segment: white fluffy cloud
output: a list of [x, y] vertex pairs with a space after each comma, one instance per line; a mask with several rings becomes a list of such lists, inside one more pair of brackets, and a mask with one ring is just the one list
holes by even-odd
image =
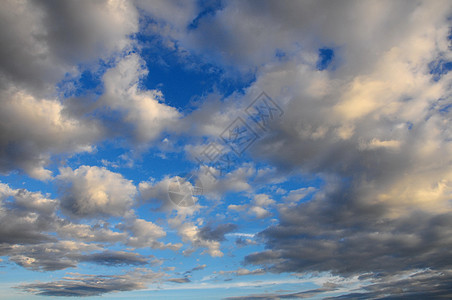
[[171, 243], [165, 244], [157, 240], [167, 235], [163, 228], [149, 221], [133, 218], [135, 219], [127, 220], [125, 224], [120, 224], [117, 228], [125, 230], [130, 232], [129, 238], [127, 239], [126, 244], [132, 247], [142, 248], [147, 247], [158, 249], [166, 249], [179, 250], [182, 244], [178, 243], [174, 244]]
[[64, 111], [64, 106], [56, 99], [38, 99], [22, 91], [10, 91], [9, 93], [5, 93], [0, 114], [0, 126], [2, 133], [0, 140], [0, 172], [5, 172], [19, 168], [27, 172], [30, 176], [40, 179], [47, 179], [51, 178], [51, 172], [44, 168], [51, 158], [51, 154], [66, 152], [73, 153], [90, 150], [92, 143], [100, 136], [102, 131], [94, 121], [73, 118]]
[[118, 111], [122, 114], [123, 125], [116, 128], [124, 127], [128, 130], [124, 132], [125, 136], [130, 135], [133, 141], [139, 143], [146, 143], [154, 140], [165, 130], [169, 130], [173, 126], [180, 116], [180, 113], [174, 108], [163, 103], [163, 96], [161, 92], [157, 90], [150, 90], [148, 91], [139, 89], [139, 80], [147, 74], [144, 61], [136, 54], [130, 54], [121, 59], [114, 68], [108, 70], [103, 77], [105, 88], [105, 92], [102, 98], [101, 102], [109, 108]]
[[70, 215], [83, 218], [95, 217], [99, 215], [108, 216], [126, 216], [131, 213], [130, 209], [133, 203], [136, 192], [136, 188], [131, 181], [126, 179], [120, 174], [112, 172], [104, 168], [86, 166], [82, 166], [75, 170], [68, 167], [60, 169], [60, 175], [56, 176], [59, 181], [59, 187], [61, 195], [61, 205], [64, 211]]
[[259, 219], [262, 219], [270, 216], [271, 214], [268, 208], [274, 205], [275, 201], [265, 194], [256, 194], [250, 204], [236, 205], [232, 204], [228, 206], [228, 210], [233, 210], [241, 212], [245, 211], [249, 214]]

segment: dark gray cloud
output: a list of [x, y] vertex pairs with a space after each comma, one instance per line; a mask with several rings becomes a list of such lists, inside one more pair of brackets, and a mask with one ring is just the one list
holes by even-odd
[[193, 273], [195, 271], [197, 271], [205, 269], [207, 265], [205, 264], [201, 265], [199, 265], [183, 273], [185, 274], [182, 275], [187, 275]]
[[111, 266], [120, 266], [133, 265], [137, 266], [141, 265], [145, 265], [149, 263], [149, 259], [146, 257], [136, 253], [127, 252], [123, 251], [105, 251], [98, 253], [94, 253], [80, 257], [79, 261], [83, 262], [87, 262], [97, 264]]
[[165, 274], [159, 273], [151, 272], [153, 271], [137, 269], [133, 271], [122, 275], [83, 275], [75, 274], [72, 276], [68, 276], [61, 280], [51, 282], [43, 283], [24, 284], [16, 287], [27, 292], [43, 296], [76, 297], [99, 296], [107, 293], [123, 291], [132, 291], [146, 288], [147, 285], [158, 281]]
[[106, 58], [114, 52], [120, 50], [128, 44], [128, 35], [137, 30], [138, 26], [137, 12], [131, 4], [120, 5], [119, 3], [113, 3], [109, 5], [108, 1], [101, 1], [80, 3], [76, 1], [28, 1], [21, 3], [12, 1], [2, 3], [1, 17], [3, 25], [0, 34], [0, 39], [4, 46], [0, 51], [0, 77], [3, 84], [8, 80], [21, 87], [30, 90], [53, 88], [52, 85], [62, 78], [65, 72], [71, 71], [74, 64], [96, 60], [100, 57]]
[[221, 224], [213, 228], [211, 224], [209, 224], [200, 228], [198, 234], [200, 238], [204, 240], [217, 241], [224, 241], [225, 239], [224, 235], [237, 229], [237, 225], [230, 223], [226, 223], [228, 224]]
[[9, 260], [27, 269], [37, 271], [54, 271], [74, 267], [76, 267], [78, 261], [76, 257], [80, 251], [87, 250], [97, 250], [99, 247], [73, 242], [58, 241], [51, 243], [43, 243], [35, 245], [15, 245], [9, 249], [6, 254], [9, 256]]
[[244, 296], [240, 296], [224, 298], [226, 300], [263, 300], [294, 299], [300, 299], [311, 298], [320, 294], [334, 290], [330, 288], [320, 288], [318, 289], [310, 290], [306, 291], [293, 293], [283, 294], [271, 293], [259, 294], [255, 294]]
[[446, 250], [452, 246], [451, 232], [452, 213], [434, 214], [416, 210], [394, 219], [388, 217], [389, 209], [388, 205], [361, 202], [363, 195], [353, 194], [355, 191], [344, 186], [332, 190], [328, 193], [318, 195], [311, 201], [300, 204], [297, 208], [280, 210], [280, 223], [263, 231], [259, 235], [266, 240], [268, 250], [248, 255], [244, 261], [253, 264], [266, 264], [271, 271], [280, 272], [330, 271], [344, 275], [349, 275], [370, 272], [397, 272], [401, 270], [420, 268], [447, 268], [451, 266], [448, 259], [450, 252]]
[[[351, 289], [340, 285], [328, 283], [321, 288], [299, 292], [289, 293], [266, 293], [224, 298], [228, 300], [252, 300], [265, 299], [269, 300], [274, 299], [292, 299], [319, 298], [331, 300], [334, 299], [443, 299], [450, 298], [452, 294], [451, 271], [439, 271], [425, 270], [423, 271], [418, 271], [412, 274], [405, 274], [402, 276], [387, 276], [379, 274], [369, 274], [373, 278], [371, 283], [366, 283], [358, 288]], [[342, 293], [338, 296], [328, 296], [328, 294]], [[344, 289], [350, 291], [344, 293]]]
[[17, 244], [37, 244], [45, 242], [56, 241], [55, 237], [51, 236], [46, 233], [53, 230], [56, 219], [55, 212], [58, 204], [55, 200], [46, 198], [40, 193], [34, 193], [24, 190], [17, 190], [11, 189], [8, 185], [0, 183], [0, 244], [8, 245]]
[[452, 273], [448, 271], [437, 272], [430, 270], [416, 273], [406, 278], [388, 280], [387, 278], [380, 280], [380, 282], [363, 287], [366, 292], [349, 293], [342, 296], [327, 298], [328, 299], [446, 299], [452, 297]]

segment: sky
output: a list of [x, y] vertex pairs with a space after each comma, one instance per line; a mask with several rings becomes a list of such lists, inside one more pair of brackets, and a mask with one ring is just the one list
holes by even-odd
[[0, 297], [7, 299], [66, 299], [73, 296], [94, 299], [391, 299], [452, 297], [452, 63], [452, 3], [448, 1], [344, 1], [231, 1], [8, 0], [0, 2]]

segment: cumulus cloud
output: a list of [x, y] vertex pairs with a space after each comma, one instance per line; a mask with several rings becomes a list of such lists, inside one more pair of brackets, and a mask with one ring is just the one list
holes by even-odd
[[311, 194], [317, 190], [317, 189], [313, 187], [309, 187], [307, 188], [302, 188], [294, 190], [291, 190], [287, 195], [283, 197], [283, 201], [289, 204], [295, 204], [302, 200], [310, 194]]
[[177, 250], [183, 245], [179, 243], [174, 244], [172, 243], [165, 244], [157, 240], [167, 235], [163, 228], [151, 222], [141, 219], [133, 218], [128, 220], [124, 224], [120, 224], [116, 226], [119, 229], [124, 230], [130, 233], [128, 238], [125, 243], [130, 246], [140, 248], [148, 247], [158, 249], [168, 249]]
[[51, 271], [63, 269], [76, 266], [78, 261], [77, 256], [83, 251], [89, 251], [100, 250], [99, 246], [87, 244], [82, 241], [77, 241], [59, 240], [58, 236], [53, 234], [64, 221], [57, 216], [58, 201], [48, 198], [37, 192], [32, 192], [22, 189], [13, 189], [4, 184], [0, 184], [0, 255], [4, 256], [8, 256], [9, 260], [25, 268], [33, 270]]
[[[171, 177], [165, 176], [162, 180], [156, 181], [153, 179], [141, 182], [138, 186], [141, 201], [156, 205], [155, 210], [170, 213], [174, 211], [180, 216], [184, 217], [188, 216], [192, 216], [200, 210], [201, 206], [199, 203], [198, 195], [196, 193], [192, 193], [196, 188], [192, 185], [198, 183], [184, 180], [184, 176], [177, 176]], [[182, 179], [186, 188], [180, 193], [180, 197], [188, 197], [190, 201], [194, 205], [177, 205], [177, 200], [180, 198], [175, 198], [171, 199], [169, 192], [171, 190], [170, 186], [178, 187]]]
[[27, 269], [38, 271], [53, 271], [76, 267], [79, 261], [80, 252], [101, 250], [100, 246], [93, 244], [88, 244], [80, 242], [70, 241], [55, 241], [57, 242], [42, 243], [35, 245], [13, 245], [4, 252], [8, 255], [10, 260]]
[[71, 240], [75, 240], [87, 243], [91, 242], [106, 243], [114, 244], [114, 243], [126, 241], [130, 236], [125, 232], [118, 232], [111, 229], [108, 223], [98, 222], [93, 225], [85, 224], [73, 223], [69, 220], [65, 219], [60, 219], [57, 226], [55, 230], [61, 238]]
[[120, 51], [130, 44], [129, 35], [138, 30], [138, 15], [136, 9], [131, 4], [124, 1], [103, 1], [80, 3], [76, 1], [66, 1], [62, 3], [57, 1], [24, 1], [20, 2], [8, 1], [2, 4], [1, 17], [4, 23], [4, 28], [0, 33], [0, 38], [4, 46], [1, 51], [0, 70], [0, 76], [3, 87], [9, 83], [30, 92], [38, 92], [37, 96], [45, 90], [53, 90], [53, 85], [63, 78], [66, 72], [76, 71], [75, 65], [81, 62], [95, 61], [99, 58], [107, 58], [115, 52]]
[[123, 131], [124, 136], [130, 135], [134, 142], [139, 143], [146, 143], [154, 140], [165, 130], [169, 130], [175, 123], [181, 115], [176, 109], [163, 103], [163, 94], [157, 90], [142, 90], [139, 86], [139, 80], [148, 73], [144, 61], [136, 54], [129, 54], [120, 60], [115, 67], [108, 70], [103, 77], [105, 92], [100, 101], [109, 108], [122, 114], [123, 125], [111, 124], [115, 130]]
[[[33, 193], [26, 190], [19, 190], [11, 189], [8, 185], [1, 183], [0, 188], [0, 242], [5, 245], [18, 244], [38, 244], [44, 242], [49, 242], [55, 240], [55, 238], [45, 233], [53, 230], [53, 225], [56, 219], [55, 212], [58, 204], [56, 200], [49, 199], [40, 193]], [[10, 200], [15, 198], [15, 202]]]
[[74, 153], [92, 150], [92, 144], [102, 133], [100, 126], [94, 121], [75, 118], [64, 112], [64, 106], [56, 99], [45, 99], [37, 98], [23, 91], [12, 89], [1, 93], [2, 101], [2, 109], [0, 113], [0, 129], [2, 133], [0, 140], [0, 172], [5, 173], [17, 169], [27, 172], [30, 176], [40, 179], [49, 179], [52, 173], [44, 168], [49, 162], [52, 154], [59, 153]]
[[7, 1], [2, 4], [1, 17], [3, 24], [0, 37], [3, 46], [0, 52], [0, 101], [3, 108], [0, 114], [0, 129], [2, 133], [0, 140], [0, 173], [7, 173], [14, 170], [24, 171], [31, 176], [40, 179], [49, 179], [52, 173], [44, 168], [50, 161], [53, 155], [64, 153], [70, 154], [91, 150], [94, 142], [100, 139], [104, 134], [99, 122], [79, 116], [65, 105], [57, 96], [56, 85], [67, 74], [78, 76], [77, 63], [96, 63], [98, 59], [106, 59], [124, 50], [130, 43], [129, 35], [138, 30], [138, 16], [136, 8], [130, 3], [119, 1], [103, 1], [80, 3], [76, 1], [67, 1], [63, 3], [56, 1]]
[[228, 206], [228, 210], [233, 210], [241, 212], [245, 211], [249, 214], [254, 216], [258, 219], [262, 219], [271, 216], [271, 214], [268, 209], [271, 206], [275, 204], [275, 201], [271, 199], [268, 195], [264, 194], [256, 194], [250, 204], [236, 205], [232, 204]]
[[225, 240], [225, 234], [236, 230], [237, 226], [231, 223], [225, 224], [221, 224], [215, 227], [210, 224], [200, 227], [202, 220], [198, 220], [197, 224], [180, 216], [177, 216], [167, 221], [169, 225], [177, 230], [178, 235], [181, 237], [183, 242], [190, 243], [191, 247], [183, 251], [183, 255], [189, 255], [198, 249], [205, 249], [201, 254], [208, 254], [213, 257], [221, 257], [224, 255], [220, 248], [221, 248], [221, 242]]
[[280, 209], [280, 223], [263, 231], [260, 235], [267, 240], [268, 250], [248, 255], [245, 262], [256, 264], [262, 264], [277, 272], [332, 271], [346, 276], [369, 272], [396, 272], [412, 268], [444, 268], [444, 259], [449, 255], [440, 249], [450, 243], [449, 235], [450, 212], [437, 214], [416, 210], [399, 215], [395, 218], [390, 217], [390, 206], [379, 203], [367, 203], [362, 200], [365, 194], [353, 194], [349, 189], [336, 187], [327, 192], [317, 194], [313, 200], [301, 204], [295, 208], [291, 207]]
[[[39, 271], [52, 271], [75, 267], [81, 262], [95, 263], [111, 266], [120, 266], [141, 265], [152, 263], [149, 258], [133, 252], [103, 250], [110, 245], [118, 244], [136, 248], [148, 248], [178, 250], [183, 244], [164, 243], [158, 240], [165, 237], [166, 233], [163, 228], [151, 222], [137, 218], [133, 213], [127, 214], [124, 223], [112, 225], [106, 222], [98, 221], [92, 225], [75, 223], [70, 220], [59, 217], [60, 202], [55, 199], [50, 199], [37, 192], [31, 192], [24, 189], [13, 189], [5, 184], [0, 184], [0, 256], [7, 256], [9, 260], [27, 269]], [[77, 218], [82, 217], [78, 213]], [[84, 214], [85, 217], [92, 214]], [[127, 186], [129, 181], [125, 181]]]
[[136, 189], [132, 182], [124, 178], [121, 174], [112, 172], [102, 167], [82, 166], [75, 170], [68, 167], [60, 169], [60, 174], [56, 178], [60, 181], [59, 186], [61, 196], [61, 205], [63, 210], [72, 216], [83, 218], [87, 218], [100, 215], [107, 216], [124, 216], [130, 213], [130, 208], [133, 203], [134, 197], [136, 193]]
[[229, 233], [237, 229], [237, 225], [230, 223], [226, 224], [221, 224], [216, 227], [212, 227], [210, 224], [206, 225], [199, 230], [198, 234], [200, 238], [206, 240], [221, 241], [225, 240], [225, 234]]

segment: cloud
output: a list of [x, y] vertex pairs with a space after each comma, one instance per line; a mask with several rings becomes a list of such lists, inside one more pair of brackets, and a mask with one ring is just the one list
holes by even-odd
[[97, 59], [108, 59], [127, 48], [130, 43], [129, 35], [138, 30], [138, 14], [136, 8], [129, 3], [121, 1], [100, 1], [93, 3], [79, 3], [75, 1], [67, 1], [63, 3], [42, 1], [8, 1], [2, 4], [1, 17], [4, 26], [0, 33], [0, 40], [3, 46], [0, 52], [0, 101], [2, 108], [0, 115], [0, 173], [8, 173], [15, 170], [23, 171], [35, 178], [46, 180], [51, 178], [51, 171], [44, 169], [54, 155], [63, 154], [69, 155], [92, 150], [93, 144], [104, 136], [101, 124], [91, 118], [81, 116], [64, 103], [55, 87], [65, 76], [77, 77], [79, 72], [77, 65], [97, 63]]
[[55, 229], [59, 236], [64, 239], [81, 241], [87, 243], [91, 242], [104, 243], [108, 243], [113, 244], [119, 242], [125, 242], [130, 236], [125, 232], [121, 232], [115, 231], [111, 229], [108, 223], [99, 222], [93, 225], [73, 223], [68, 220], [64, 219], [65, 220], [59, 220], [58, 225]]
[[123, 251], [105, 251], [98, 253], [94, 253], [87, 255], [82, 256], [79, 261], [93, 263], [101, 265], [112, 266], [119, 266], [136, 265], [134, 266], [145, 265], [149, 263], [148, 258], [136, 253], [127, 252]]
[[390, 217], [391, 206], [381, 203], [367, 203], [363, 201], [364, 194], [360, 194], [345, 187], [334, 187], [328, 192], [317, 194], [312, 201], [302, 203], [295, 208], [289, 207], [280, 210], [279, 224], [268, 228], [259, 235], [266, 240], [268, 250], [248, 255], [245, 260], [248, 263], [268, 266], [273, 272], [293, 272], [330, 271], [347, 276], [369, 272], [395, 272], [416, 268], [444, 269], [448, 266], [443, 264], [448, 254], [442, 251], [443, 247], [448, 247], [452, 241], [448, 238], [451, 216], [450, 212], [435, 214], [414, 209], [396, 217]]
[[376, 283], [363, 287], [364, 292], [357, 291], [336, 297], [328, 298], [331, 299], [364, 299], [385, 297], [390, 294], [392, 299], [421, 298], [425, 299], [444, 298], [450, 297], [452, 288], [451, 281], [451, 271], [444, 271], [438, 272], [430, 270], [426, 270], [411, 274], [408, 276], [396, 278], [392, 277], [388, 278], [383, 277], [381, 280], [376, 279]]
[[[2, 245], [21, 244], [38, 244], [44, 242], [49, 242], [55, 240], [55, 238], [45, 233], [53, 230], [54, 224], [56, 218], [55, 213], [58, 203], [54, 200], [47, 198], [40, 193], [35, 193], [24, 190], [18, 190], [12, 189], [6, 184], [0, 183], [0, 241]], [[16, 201], [10, 201], [11, 198]]]
[[89, 275], [71, 274], [65, 277], [61, 280], [51, 282], [43, 283], [24, 284], [17, 286], [17, 288], [36, 295], [47, 296], [54, 296], [65, 297], [69, 296], [76, 297], [97, 296], [112, 292], [129, 291], [144, 289], [149, 284], [157, 282], [165, 275], [161, 273], [156, 273], [149, 270], [140, 269], [136, 269], [128, 273], [120, 275]]
[[276, 299], [274, 300], [285, 299], [298, 299], [311, 298], [320, 294], [334, 290], [330, 288], [320, 288], [318, 289], [310, 290], [306, 291], [286, 294], [269, 293], [259, 294], [255, 294], [244, 296], [240, 296], [223, 298], [226, 300], [269, 300]]
[[100, 101], [104, 105], [113, 110], [121, 113], [120, 118], [124, 124], [118, 125], [115, 118], [115, 124], [111, 124], [115, 131], [119, 131], [122, 135], [127, 136], [131, 135], [133, 143], [147, 143], [158, 138], [163, 131], [175, 126], [176, 122], [181, 116], [179, 112], [174, 108], [163, 103], [163, 94], [157, 90], [143, 90], [139, 88], [139, 80], [144, 77], [148, 73], [144, 62], [139, 55], [133, 53], [124, 57], [117, 63], [115, 67], [108, 70], [103, 77], [105, 91]]
[[264, 194], [258, 194], [254, 196], [253, 200], [250, 204], [238, 205], [233, 205], [233, 204], [228, 206], [228, 210], [235, 210], [240, 212], [245, 211], [249, 214], [254, 216], [258, 219], [262, 219], [271, 216], [271, 213], [266, 209], [269, 207], [274, 205], [275, 201], [271, 199], [268, 195]]
[[[442, 2], [422, 2], [418, 6], [406, 1], [397, 4], [365, 2], [356, 6], [338, 7], [338, 11], [330, 8], [324, 14], [327, 21], [320, 23], [309, 16], [300, 19], [300, 15], [319, 11], [326, 2], [319, 1], [298, 8], [296, 3], [279, 4], [265, 3], [252, 10], [248, 3], [236, 3], [222, 10], [217, 21], [234, 20], [240, 15], [252, 23], [279, 24], [268, 28], [287, 35], [266, 35], [267, 40], [252, 32], [258, 30], [252, 26], [242, 26], [240, 22], [230, 22], [238, 30], [230, 39], [240, 39], [242, 34], [254, 38], [236, 43], [243, 48], [231, 50], [231, 60], [238, 60], [245, 64], [253, 64], [261, 59], [266, 61], [275, 45], [290, 45], [276, 39], [292, 39], [291, 30], [311, 30], [300, 42], [304, 50], [280, 60], [275, 60], [261, 69], [255, 82], [247, 91], [244, 99], [250, 98], [260, 90], [264, 90], [281, 105], [285, 113], [281, 121], [273, 123], [270, 131], [249, 150], [254, 159], [268, 162], [280, 169], [299, 171], [306, 176], [318, 178], [323, 183], [308, 202], [278, 204], [279, 223], [264, 230], [260, 235], [266, 243], [266, 250], [246, 256], [245, 262], [264, 266], [274, 272], [303, 272], [330, 271], [346, 276], [374, 271], [396, 272], [420, 267], [436, 269], [446, 267], [439, 262], [447, 260], [447, 254], [440, 249], [450, 246], [451, 240], [447, 238], [451, 210], [450, 197], [452, 189], [450, 111], [446, 109], [450, 103], [450, 74], [445, 74], [437, 81], [433, 80], [428, 64], [448, 52], [449, 25], [446, 20], [451, 9], [443, 10]], [[336, 65], [336, 69], [319, 71], [315, 66], [319, 43], [336, 46], [334, 59], [345, 63]], [[286, 200], [302, 198], [304, 191], [291, 191]], [[260, 46], [261, 53], [247, 50]], [[237, 7], [242, 7], [235, 16], [231, 11]], [[354, 22], [346, 21], [351, 14], [355, 15]], [[402, 19], [410, 19], [409, 24], [400, 24]], [[218, 31], [213, 25], [204, 30]], [[318, 41], [309, 40], [314, 33]], [[376, 9], [371, 18], [367, 12]], [[391, 35], [387, 35], [389, 25], [392, 29]], [[246, 207], [231, 206], [237, 210]], [[228, 41], [229, 48], [236, 45]]]
[[143, 248], [148, 247], [156, 249], [168, 249], [177, 250], [181, 248], [182, 244], [178, 243], [174, 244], [171, 243], [165, 244], [157, 240], [167, 235], [163, 228], [151, 222], [141, 219], [132, 218], [134, 219], [127, 220], [124, 224], [118, 224], [115, 228], [128, 231], [130, 234], [128, 238], [125, 242], [128, 245], [132, 247]]
[[[331, 271], [346, 276], [375, 270], [393, 272], [420, 267], [441, 268], [440, 261], [448, 259], [441, 247], [449, 247], [451, 241], [447, 237], [451, 209], [450, 200], [452, 181], [450, 154], [452, 150], [450, 125], [450, 92], [451, 74], [447, 73], [434, 80], [429, 64], [445, 56], [450, 58], [449, 23], [450, 8], [443, 2], [352, 2], [331, 7], [329, 2], [287, 3], [260, 2], [255, 4], [251, 1], [231, 3], [199, 21], [198, 26], [184, 37], [171, 32], [185, 46], [206, 55], [206, 59], [245, 69], [257, 68], [256, 80], [246, 91], [244, 96], [232, 95], [229, 100], [240, 99], [242, 104], [264, 90], [281, 105], [285, 113], [281, 121], [273, 123], [268, 133], [248, 150], [254, 159], [268, 162], [282, 171], [296, 171], [324, 182], [317, 190], [292, 190], [285, 198], [286, 203], [278, 205], [279, 223], [263, 231], [260, 235], [266, 242], [266, 250], [246, 256], [245, 262], [265, 266], [275, 272]], [[225, 100], [226, 108], [219, 113], [215, 104], [198, 111], [200, 132], [206, 135], [216, 135], [225, 119], [242, 108]], [[320, 71], [317, 67], [319, 49], [331, 48], [334, 54], [331, 67]], [[193, 238], [199, 230], [193, 224], [186, 228]], [[258, 217], [266, 214], [261, 205], [252, 210]], [[246, 210], [252, 206], [235, 206], [230, 209]], [[305, 202], [299, 202], [308, 193], [313, 196]], [[240, 190], [247, 190], [247, 175]], [[278, 49], [284, 53], [283, 58], [274, 55]], [[218, 122], [207, 123], [214, 116]], [[221, 190], [219, 185], [211, 190]]]
[[250, 245], [254, 245], [258, 243], [254, 240], [249, 238], [250, 239], [246, 239], [242, 237], [238, 237], [235, 241], [235, 243], [238, 247], [242, 247]]
[[196, 16], [199, 11], [196, 1], [156, 1], [152, 4], [146, 1], [140, 0], [136, 2], [137, 7], [141, 8], [146, 14], [150, 15], [155, 19], [159, 21], [156, 25], [161, 25], [162, 27], [170, 25], [172, 30], [184, 30], [192, 21]]
[[133, 200], [137, 190], [130, 180], [125, 180], [121, 174], [112, 172], [102, 167], [82, 166], [75, 170], [68, 167], [60, 169], [60, 175], [56, 176], [59, 181], [59, 188], [61, 195], [61, 204], [63, 211], [72, 216], [83, 218], [95, 217], [99, 215], [108, 216], [124, 216], [130, 213], [130, 208], [133, 203]]
[[[57, 200], [47, 198], [38, 192], [31, 192], [24, 189], [13, 189], [5, 184], [0, 184], [0, 256], [9, 256], [9, 260], [27, 269], [45, 271], [51, 271], [74, 267], [77, 265], [78, 257], [82, 251], [91, 251], [100, 250], [99, 246], [77, 241], [60, 240], [58, 236], [52, 233], [59, 231], [60, 226], [65, 227], [68, 223], [59, 218], [56, 213], [59, 205]], [[93, 237], [97, 235], [95, 230], [92, 230]]]
[[[114, 244], [125, 245], [138, 248], [168, 249], [177, 250], [181, 248], [182, 244], [164, 243], [158, 240], [166, 236], [166, 232], [160, 227], [151, 222], [136, 218], [134, 214], [128, 214], [123, 223], [119, 223], [112, 225], [106, 222], [100, 221], [90, 225], [73, 223], [68, 219], [59, 218], [59, 212], [60, 204], [58, 200], [45, 197], [40, 193], [28, 191], [24, 189], [12, 189], [7, 184], [0, 184], [0, 256], [8, 256], [9, 260], [27, 269], [39, 271], [52, 271], [75, 267], [81, 262], [87, 262], [112, 266], [144, 265], [149, 263], [149, 258], [133, 252], [115, 251], [106, 250], [100, 253], [104, 248]], [[121, 181], [115, 185], [120, 188]], [[126, 185], [130, 184], [126, 180]]]
[[203, 191], [208, 198], [219, 199], [224, 195], [230, 192], [237, 192], [250, 191], [252, 188], [248, 182], [251, 176], [256, 172], [252, 165], [243, 164], [223, 175], [220, 169], [217, 169], [211, 166], [202, 165], [199, 170], [199, 179], [202, 183]]
[[225, 234], [226, 234], [233, 231], [237, 229], [237, 225], [230, 223], [226, 223], [228, 224], [221, 224], [214, 228], [210, 225], [207, 225], [201, 228], [200, 229], [198, 233], [199, 237], [202, 239], [216, 241], [224, 241], [225, 239]]
[[99, 58], [107, 58], [115, 52], [119, 52], [130, 44], [129, 35], [138, 30], [138, 15], [136, 9], [131, 4], [124, 1], [100, 1], [93, 3], [79, 3], [75, 1], [67, 1], [63, 3], [40, 1], [29, 1], [23, 2], [7, 1], [2, 7], [1, 17], [5, 24], [4, 30], [0, 31], [0, 39], [3, 45], [0, 56], [0, 76], [2, 80], [2, 84], [11, 83], [30, 92], [34, 91], [39, 93], [47, 89], [53, 90], [53, 84], [61, 80], [66, 72], [76, 71], [74, 66], [81, 62], [95, 61]]
[[6, 252], [10, 260], [27, 269], [38, 271], [53, 271], [76, 267], [79, 260], [78, 256], [80, 252], [89, 251], [97, 251], [101, 249], [99, 246], [91, 244], [87, 244], [79, 242], [69, 241], [58, 241], [56, 242], [42, 243], [35, 245], [12, 245]]
[[190, 272], [201, 270], [205, 269], [207, 265], [205, 264], [201, 265], [198, 265], [198, 266], [191, 269]]
[[[176, 205], [169, 199], [168, 192], [168, 186], [173, 179], [166, 177], [158, 182], [151, 181], [139, 183], [139, 187], [141, 198], [145, 201], [158, 204], [157, 210], [170, 213], [174, 210], [177, 214], [173, 217], [168, 219], [168, 225], [177, 231], [177, 234], [181, 237], [183, 242], [190, 243], [191, 247], [183, 251], [184, 255], [189, 255], [197, 249], [202, 248], [207, 249], [201, 253], [207, 253], [214, 257], [220, 257], [224, 255], [220, 250], [220, 242], [224, 240], [224, 235], [236, 229], [236, 225], [232, 224], [221, 224], [214, 228], [210, 224], [200, 228], [193, 220], [195, 213], [199, 211], [201, 207], [197, 202], [197, 197], [192, 197], [195, 201], [195, 205], [185, 207]], [[198, 218], [197, 223], [203, 223]]]
[[[420, 270], [413, 272], [404, 272], [400, 275], [370, 274], [366, 277], [371, 278], [369, 282], [361, 282], [362, 284], [355, 285], [345, 282], [340, 282], [329, 281], [325, 282], [318, 288], [299, 292], [285, 293], [269, 293], [255, 294], [243, 296], [229, 297], [224, 299], [241, 299], [245, 300], [258, 299], [303, 299], [307, 298], [338, 299], [374, 299], [387, 298], [389, 294], [391, 299], [423, 298], [425, 299], [440, 298], [449, 297], [451, 288], [450, 281], [450, 271], [445, 271]], [[334, 294], [341, 294], [335, 297]]]
[[205, 264], [201, 265], [199, 265], [195, 267], [191, 268], [193, 269], [188, 270], [183, 273], [184, 276], [192, 276], [189, 274], [191, 274], [196, 271], [203, 270], [208, 266]]
[[166, 280], [167, 282], [182, 283], [186, 283], [190, 282], [190, 279], [186, 277], [182, 277], [184, 278], [171, 278]]
[[140, 182], [138, 186], [141, 201], [156, 204], [155, 210], [170, 213], [174, 211], [180, 216], [191, 216], [198, 212], [202, 207], [199, 203], [198, 195], [196, 193], [192, 193], [194, 190], [193, 182], [184, 180], [186, 189], [181, 195], [188, 198], [193, 201], [193, 205], [178, 205], [172, 200], [177, 200], [177, 198], [171, 200], [169, 193], [170, 185], [178, 186], [180, 181], [185, 176], [177, 176], [171, 177], [165, 176], [164, 178], [157, 182], [153, 179], [146, 181]]
[[96, 121], [76, 118], [64, 112], [64, 106], [56, 99], [37, 98], [30, 94], [19, 90], [10, 89], [1, 93], [2, 109], [0, 113], [0, 129], [2, 133], [0, 140], [0, 172], [4, 173], [18, 169], [25, 171], [32, 177], [40, 179], [51, 179], [52, 172], [43, 168], [50, 162], [52, 154], [61, 153], [78, 153], [92, 150], [92, 143], [101, 136], [102, 130]]
[[177, 230], [178, 235], [181, 237], [183, 242], [190, 243], [191, 247], [183, 251], [183, 254], [188, 256], [199, 248], [205, 249], [202, 254], [206, 253], [213, 257], [222, 257], [224, 253], [220, 250], [221, 244], [220, 242], [225, 240], [224, 235], [236, 229], [238, 227], [234, 224], [221, 224], [216, 227], [213, 227], [209, 224], [200, 228], [198, 225], [203, 222], [198, 219], [198, 224], [197, 224], [180, 216], [177, 216], [168, 220], [168, 224], [173, 228]]
[[[452, 11], [448, 1], [434, 1], [352, 1], [345, 3], [322, 1], [295, 2], [239, 1], [210, 5], [204, 12], [196, 2], [160, 1], [154, 3], [114, 1], [52, 3], [40, 1], [5, 2], [0, 13], [4, 25], [0, 37], [3, 46], [0, 52], [0, 173], [18, 170], [40, 180], [54, 180], [53, 173], [45, 168], [57, 157], [92, 151], [104, 138], [124, 139], [127, 145], [142, 152], [165, 133], [174, 134], [165, 141], [174, 141], [181, 136], [195, 138], [194, 144], [207, 137], [217, 137], [263, 89], [284, 109], [284, 117], [271, 125], [244, 156], [266, 164], [260, 171], [253, 163], [246, 162], [216, 181], [207, 179], [207, 171], [220, 172], [202, 166], [199, 175], [206, 197], [220, 201], [229, 192], [256, 194], [248, 203], [227, 207], [264, 219], [274, 214], [273, 225], [260, 232], [254, 240], [236, 239], [237, 246], [264, 241], [258, 252], [246, 255], [244, 262], [257, 268], [230, 271], [238, 276], [290, 272], [305, 273], [329, 272], [373, 283], [342, 297], [382, 297], [399, 294], [398, 285], [411, 297], [448, 296], [451, 240], [452, 150], [451, 93], [452, 73], [434, 69], [452, 59], [450, 48], [450, 16]], [[183, 252], [186, 256], [199, 249], [213, 257], [223, 257], [221, 247], [226, 235], [238, 228], [231, 223], [213, 225], [208, 219], [212, 210], [195, 220], [202, 207], [196, 198], [192, 207], [178, 207], [168, 198], [168, 185], [174, 177], [143, 181], [137, 187], [122, 175], [97, 166], [62, 167], [55, 181], [61, 199], [0, 184], [0, 255], [29, 270], [51, 271], [77, 267], [80, 262], [126, 267], [148, 265], [150, 257], [127, 251], [112, 251], [110, 246], [180, 250], [184, 245], [161, 242], [166, 235], [164, 228], [134, 213], [133, 206], [139, 195], [139, 205], [149, 204], [158, 211], [176, 215], [166, 221], [188, 247]], [[215, 93], [205, 98], [205, 103], [187, 115], [168, 105], [161, 91], [145, 89], [141, 83], [148, 74], [143, 58], [137, 52], [148, 46], [132, 37], [143, 23], [146, 35], [151, 35], [183, 58], [186, 54], [199, 56], [203, 63], [222, 68], [221, 80], [238, 74], [241, 82], [253, 77], [249, 86], [224, 98]], [[138, 269], [122, 275], [75, 275], [52, 282], [21, 285], [23, 290], [40, 295], [69, 296], [95, 296], [110, 292], [141, 289], [161, 278], [163, 274]], [[70, 86], [86, 68], [99, 70], [101, 93], [94, 97], [66, 99], [67, 94], [76, 94]], [[290, 189], [290, 182], [281, 190], [283, 202], [277, 204], [263, 187], [299, 178], [319, 182], [319, 186]], [[311, 297], [331, 290], [325, 286], [315, 290], [285, 294], [267, 294], [244, 296], [253, 299]], [[331, 57], [327, 67], [322, 62], [325, 48]], [[118, 221], [114, 224], [93, 220], [100, 217]], [[189, 278], [168, 278], [169, 282], [188, 282]], [[196, 145], [186, 147], [187, 152], [197, 149]]]
[[260, 269], [250, 270], [243, 268], [239, 268], [239, 269], [231, 271], [219, 271], [219, 274], [233, 274], [237, 276], [254, 275], [262, 275], [266, 273], [267, 272], [263, 269]]

